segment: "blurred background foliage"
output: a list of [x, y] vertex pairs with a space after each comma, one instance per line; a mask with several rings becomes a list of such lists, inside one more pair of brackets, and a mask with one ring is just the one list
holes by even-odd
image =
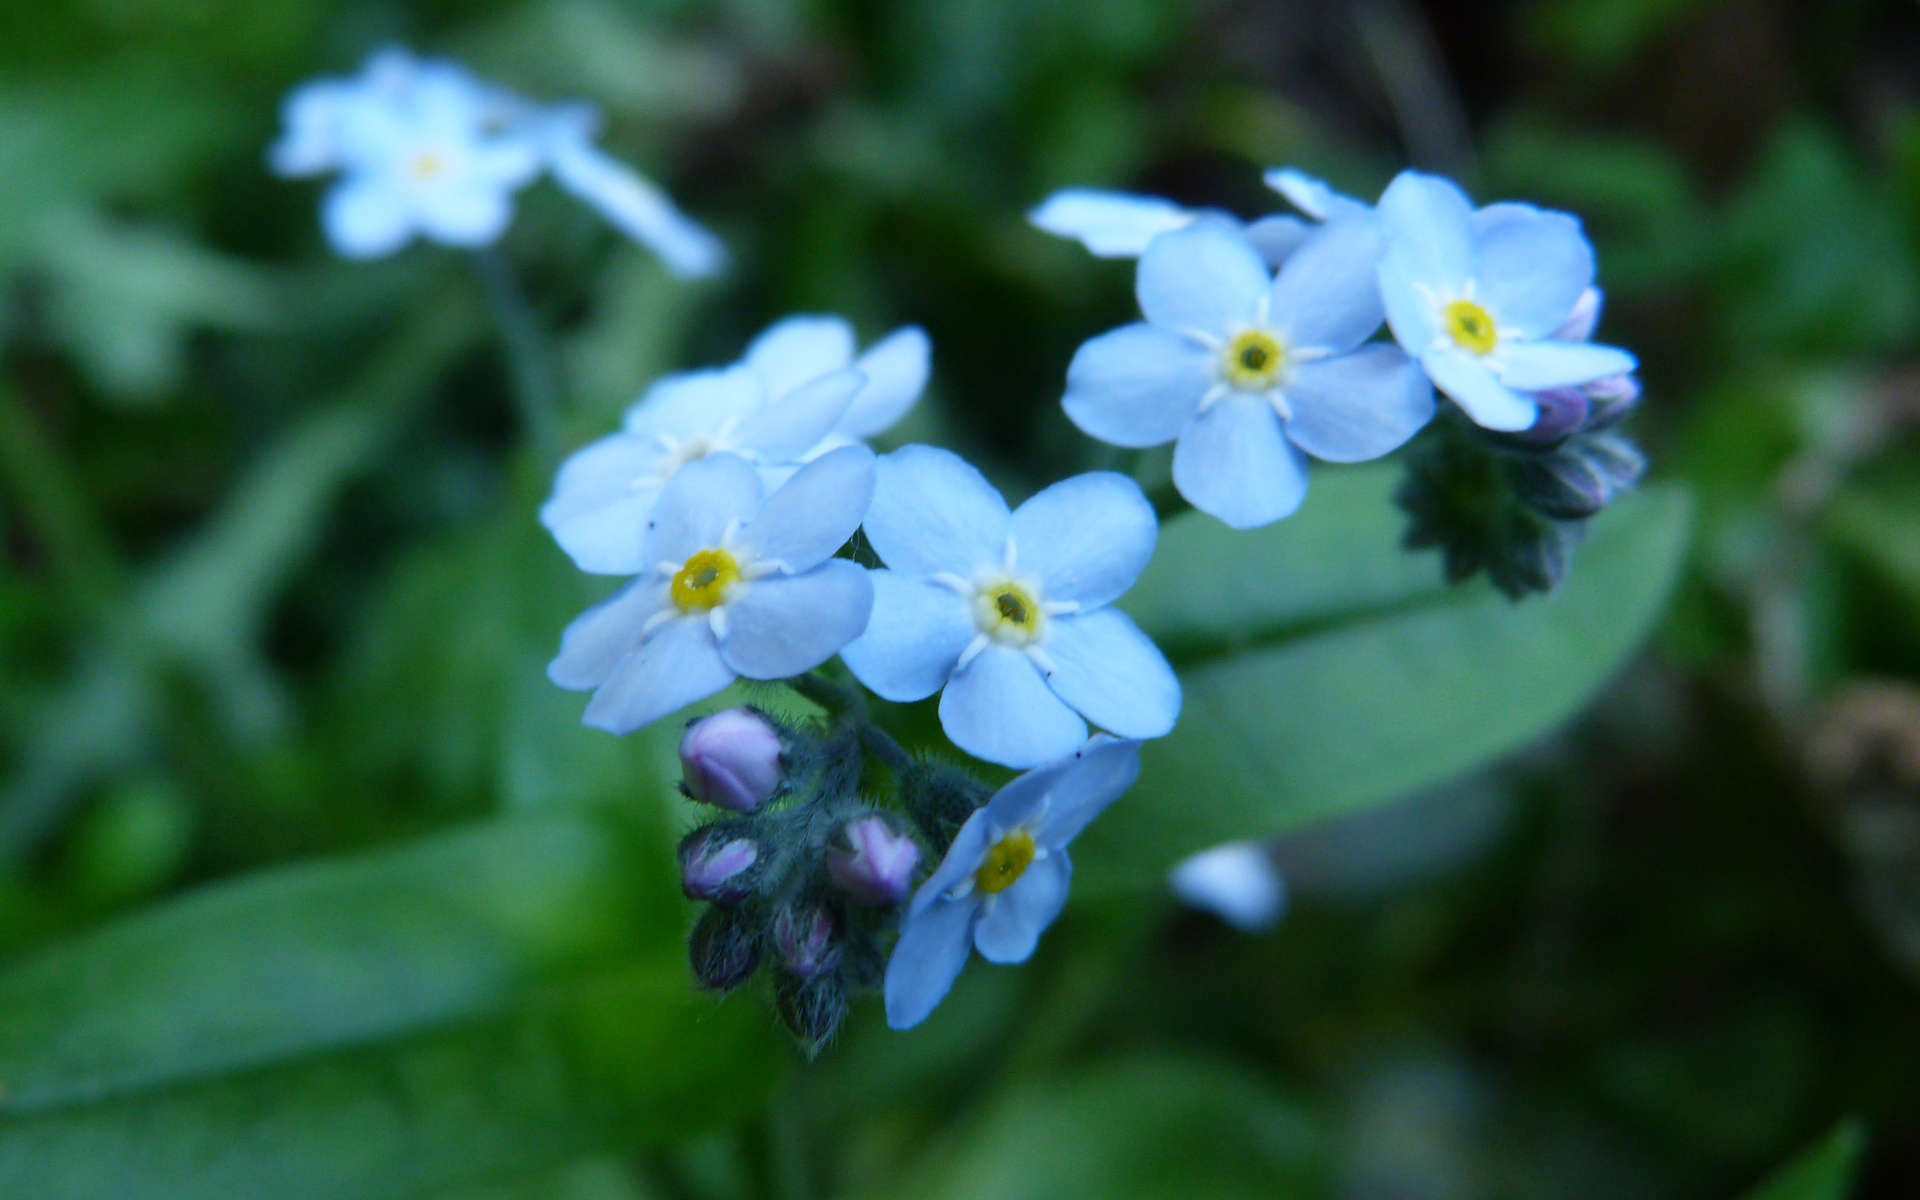
[[[1870, 0], [1546, 0], [1534, 4], [863, 0], [380, 2], [75, 0], [0, 10], [0, 1194], [29, 1196], [779, 1197], [1136, 1195], [1414, 1197], [1912, 1196], [1920, 1185], [1920, 169], [1920, 11]], [[1089, 886], [1026, 969], [975, 968], [927, 1027], [890, 1035], [869, 1003], [819, 1063], [800, 1063], [752, 994], [718, 1004], [691, 992], [669, 847], [689, 817], [670, 792], [673, 731], [603, 737], [542, 674], [564, 622], [606, 586], [575, 573], [532, 519], [560, 451], [602, 433], [653, 375], [733, 358], [753, 331], [789, 310], [846, 312], [869, 338], [910, 320], [934, 335], [934, 390], [895, 440], [940, 440], [982, 460], [1013, 494], [1113, 458], [1070, 428], [1056, 403], [1073, 348], [1132, 315], [1130, 270], [1028, 230], [1020, 215], [1056, 186], [1119, 186], [1254, 215], [1275, 209], [1258, 169], [1289, 162], [1369, 196], [1406, 162], [1456, 174], [1479, 199], [1519, 196], [1581, 212], [1599, 248], [1608, 339], [1639, 351], [1648, 398], [1634, 424], [1666, 486], [1601, 521], [1562, 598], [1516, 608], [1470, 588], [1440, 619], [1494, 666], [1410, 671], [1435, 636], [1381, 622], [1284, 651], [1289, 691], [1252, 695], [1190, 672], [1189, 736], [1148, 751], [1148, 779], [1080, 855]], [[608, 112], [606, 141], [726, 237], [737, 269], [718, 284], [686, 286], [550, 189], [530, 192], [503, 246], [555, 340], [566, 446], [523, 440], [481, 286], [463, 255], [424, 246], [372, 265], [333, 259], [317, 231], [317, 189], [264, 171], [282, 94], [307, 76], [349, 71], [386, 39], [450, 56], [535, 98], [590, 97]], [[1177, 636], [1194, 604], [1310, 628], [1357, 595], [1380, 604], [1437, 587], [1436, 564], [1394, 552], [1389, 474], [1322, 470], [1292, 539], [1246, 543], [1243, 587], [1182, 597], [1176, 549], [1136, 598], [1144, 621]], [[1276, 844], [1293, 900], [1283, 926], [1255, 939], [1169, 905], [1157, 885], [1172, 844], [1297, 825]], [[1394, 726], [1465, 711], [1417, 763], [1378, 749], [1396, 736], [1325, 718], [1318, 687]], [[1651, 648], [1614, 673], [1642, 625], [1607, 611], [1659, 607], [1687, 501], [1693, 506], [1687, 562]], [[1547, 732], [1611, 675], [1578, 723]]]

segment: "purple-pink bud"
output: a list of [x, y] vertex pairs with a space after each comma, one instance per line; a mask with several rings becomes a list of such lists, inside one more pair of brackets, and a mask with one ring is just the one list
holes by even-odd
[[772, 939], [776, 952], [791, 973], [799, 979], [810, 979], [838, 965], [841, 948], [834, 942], [835, 927], [831, 915], [825, 908], [809, 905], [786, 905], [777, 910], [772, 925]]
[[748, 838], [735, 836], [718, 825], [696, 830], [681, 842], [678, 852], [681, 868], [683, 892], [688, 898], [726, 905], [736, 903], [752, 893], [755, 873], [753, 869], [759, 858], [757, 845]]
[[781, 781], [781, 745], [777, 732], [765, 718], [751, 709], [742, 707], [723, 711], [693, 722], [678, 747], [683, 770], [683, 789], [695, 800], [738, 812], [754, 812], [770, 797]]
[[895, 904], [905, 899], [911, 890], [913, 876], [920, 857], [920, 849], [911, 839], [898, 832], [881, 816], [866, 816], [849, 823], [845, 828], [846, 848], [836, 845], [828, 848], [828, 867], [834, 882], [858, 903], [877, 906]]

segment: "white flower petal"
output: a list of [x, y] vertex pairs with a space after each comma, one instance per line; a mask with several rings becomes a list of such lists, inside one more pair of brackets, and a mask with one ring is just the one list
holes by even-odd
[[1068, 854], [1063, 848], [1031, 863], [1018, 880], [1001, 892], [981, 900], [978, 919], [973, 924], [974, 945], [987, 961], [1002, 964], [1020, 963], [1030, 957], [1041, 934], [1051, 925], [1065, 906], [1073, 868]]
[[1097, 726], [1127, 739], [1162, 737], [1172, 729], [1181, 708], [1181, 688], [1176, 674], [1158, 649], [1125, 614], [1113, 608], [1055, 619], [1044, 647], [1055, 668], [1046, 678], [1055, 694]]
[[1181, 435], [1174, 455], [1173, 474], [1177, 489], [1191, 504], [1239, 530], [1276, 521], [1294, 512], [1303, 500], [1307, 484], [1307, 464], [1304, 454], [1285, 437], [1278, 416], [1263, 398], [1230, 394], [1197, 417]]
[[1422, 369], [1397, 346], [1370, 345], [1343, 356], [1302, 365], [1293, 371], [1283, 395], [1293, 415], [1285, 423], [1286, 436], [1302, 449], [1320, 459], [1337, 462], [1359, 462], [1381, 457], [1402, 445], [1430, 420], [1435, 408], [1434, 392]]
[[854, 365], [868, 380], [849, 405], [834, 431], [850, 438], [870, 438], [894, 424], [909, 410], [924, 390], [930, 373], [931, 341], [922, 329], [910, 325], [894, 331], [860, 356]]
[[818, 666], [859, 635], [868, 623], [874, 592], [866, 571], [848, 560], [830, 560], [803, 574], [766, 577], [741, 586], [737, 598], [727, 604], [727, 633], [720, 643], [720, 652], [727, 664], [741, 675], [757, 679], [783, 679]]
[[574, 619], [563, 632], [560, 651], [548, 666], [549, 680], [566, 689], [579, 690], [599, 687], [612, 673], [617, 664], [640, 645], [642, 628], [667, 602], [665, 589], [657, 580], [637, 579]]
[[1283, 263], [1270, 291], [1268, 324], [1281, 332], [1288, 347], [1314, 347], [1340, 354], [1359, 345], [1377, 329], [1384, 317], [1377, 276], [1380, 240], [1376, 221], [1355, 217], [1329, 222], [1304, 241]]
[[884, 699], [897, 702], [914, 701], [931, 695], [945, 685], [958, 658], [977, 633], [968, 599], [949, 588], [887, 570], [871, 571], [874, 592], [873, 611], [865, 632], [841, 650], [842, 659], [860, 682]]
[[1484, 428], [1506, 431], [1524, 430], [1532, 425], [1538, 413], [1537, 403], [1532, 397], [1503, 386], [1484, 360], [1450, 347], [1438, 347], [1420, 356], [1421, 366], [1438, 389], [1452, 398], [1469, 417]]
[[969, 957], [971, 946], [970, 931], [977, 903], [971, 898], [960, 902], [941, 901], [902, 922], [901, 933], [887, 964], [883, 987], [887, 1023], [891, 1029], [903, 1030], [921, 1023], [948, 993]]
[[808, 570], [837, 551], [854, 534], [870, 507], [874, 484], [874, 456], [866, 447], [857, 445], [840, 448], [800, 468], [786, 483], [768, 497], [762, 510], [748, 522], [740, 537], [758, 557], [778, 559], [794, 572]]
[[1243, 841], [1218, 845], [1182, 860], [1169, 874], [1169, 887], [1181, 901], [1212, 913], [1244, 932], [1257, 933], [1273, 928], [1284, 911], [1286, 895], [1283, 880], [1267, 848], [1259, 842]]
[[906, 575], [925, 576], [946, 572], [969, 578], [979, 569], [1000, 564], [1011, 517], [1002, 498], [978, 470], [950, 451], [922, 445], [909, 445], [881, 458], [876, 465], [875, 496], [864, 526], [869, 540], [885, 564]]
[[1023, 653], [1000, 644], [987, 646], [953, 675], [942, 695], [938, 709], [944, 730], [955, 745], [975, 757], [1013, 767], [1031, 767], [1069, 754], [1087, 738], [1085, 722], [1049, 690], [1038, 670]]
[[1511, 328], [1530, 339], [1546, 337], [1568, 320], [1580, 298], [1592, 283], [1595, 268], [1593, 254], [1577, 220], [1564, 213], [1542, 211], [1523, 204], [1495, 205], [1496, 219], [1484, 222], [1476, 237], [1476, 296], [1503, 330]]
[[761, 481], [752, 466], [738, 456], [722, 453], [689, 463], [679, 469], [661, 490], [649, 522], [646, 555], [647, 564], [681, 563], [698, 551], [719, 546], [724, 532], [737, 522], [743, 524], [759, 511], [763, 497]]
[[664, 191], [620, 161], [604, 154], [583, 137], [555, 138], [548, 158], [557, 183], [596, 210], [621, 232], [653, 250], [672, 273], [684, 277], [703, 277], [718, 273], [726, 264], [726, 249], [714, 235], [680, 211]]
[[1046, 233], [1079, 240], [1089, 251], [1102, 258], [1138, 257], [1156, 235], [1186, 226], [1197, 214], [1161, 198], [1098, 189], [1067, 189], [1056, 192], [1028, 214], [1029, 222]]
[[1078, 349], [1070, 365], [1063, 404], [1068, 417], [1088, 435], [1122, 447], [1146, 447], [1173, 440], [1198, 408], [1199, 401], [1217, 377], [1214, 353], [1173, 332], [1138, 322], [1089, 340]]
[[1016, 550], [1016, 574], [1038, 581], [1044, 601], [1077, 603], [1087, 610], [1107, 604], [1127, 590], [1152, 557], [1158, 526], [1152, 506], [1133, 479], [1113, 472], [1091, 472], [1059, 481], [1033, 496], [1012, 513], [1011, 534]]
[[856, 336], [846, 319], [831, 315], [798, 315], [785, 318], [759, 333], [748, 346], [743, 360], [763, 376], [770, 396], [779, 397], [828, 373], [846, 368], [853, 363]]
[[1251, 320], [1272, 279], [1258, 252], [1236, 228], [1217, 220], [1203, 219], [1154, 239], [1141, 257], [1136, 282], [1136, 295], [1148, 322], [1174, 332], [1194, 330], [1220, 337]]
[[1573, 385], [1633, 371], [1638, 364], [1632, 355], [1617, 348], [1586, 342], [1544, 340], [1503, 344], [1490, 358], [1494, 369], [1505, 386], [1519, 390], [1532, 391]]
[[735, 439], [738, 445], [764, 460], [774, 462], [797, 460], [821, 441], [840, 420], [850, 402], [866, 382], [858, 370], [846, 369], [819, 376], [785, 394], [769, 392], [775, 399], [740, 423]]
[[628, 733], [725, 688], [737, 676], [724, 664], [706, 621], [696, 614], [671, 620], [654, 630], [637, 649], [620, 661], [589, 702], [582, 723], [617, 734]]
[[352, 258], [382, 257], [398, 250], [413, 236], [415, 229], [413, 212], [405, 195], [377, 177], [350, 176], [339, 181], [327, 193], [322, 204], [322, 224], [328, 239], [338, 252]]

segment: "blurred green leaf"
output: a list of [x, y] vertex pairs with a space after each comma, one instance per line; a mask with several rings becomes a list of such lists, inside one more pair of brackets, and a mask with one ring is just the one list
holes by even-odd
[[1864, 1132], [1856, 1121], [1843, 1123], [1821, 1141], [1746, 1195], [1746, 1200], [1846, 1200], [1864, 1145]]
[[1395, 471], [1322, 472], [1303, 512], [1273, 530], [1236, 534], [1197, 512], [1170, 521], [1151, 565], [1125, 603], [1181, 669], [1186, 705], [1174, 733], [1144, 749], [1142, 777], [1132, 796], [1086, 833], [1086, 877], [1113, 883], [1153, 880], [1180, 855], [1218, 841], [1277, 833], [1394, 798], [1510, 751], [1566, 720], [1613, 674], [1660, 613], [1679, 567], [1690, 514], [1685, 496], [1672, 488], [1651, 488], [1602, 516], [1557, 595], [1516, 605], [1481, 583], [1446, 589], [1431, 558], [1396, 552], [1401, 516], [1388, 497]]
[[46, 951], [0, 976], [0, 1194], [57, 1197], [267, 1195], [322, 1198], [395, 1196], [555, 1167], [596, 1151], [656, 1144], [732, 1118], [759, 1100], [772, 1079], [765, 1019], [753, 1004], [718, 1006], [692, 991], [678, 944], [684, 917], [650, 885], [659, 867], [622, 822], [608, 816], [502, 821], [362, 858], [296, 867], [204, 891]]
[[1100, 1197], [1104, 1200], [1177, 1196], [1270, 1198], [1326, 1195], [1324, 1137], [1302, 1107], [1238, 1065], [1221, 1061], [1162, 1055], [1104, 1062], [1073, 1075], [1057, 1075], [1011, 1089], [973, 1124], [872, 1195], [961, 1200], [1043, 1200], [1071, 1196]]

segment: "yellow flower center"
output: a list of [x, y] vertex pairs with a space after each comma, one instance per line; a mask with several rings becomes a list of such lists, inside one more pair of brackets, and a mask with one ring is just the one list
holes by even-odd
[[1495, 323], [1485, 308], [1470, 300], [1460, 299], [1451, 302], [1445, 307], [1444, 316], [1447, 331], [1457, 345], [1477, 355], [1484, 355], [1495, 349], [1498, 339]]
[[711, 610], [725, 602], [728, 589], [741, 578], [740, 566], [734, 556], [724, 549], [714, 548], [699, 551], [689, 557], [672, 579], [670, 587], [671, 597], [676, 606], [684, 612]]
[[1234, 388], [1245, 391], [1265, 391], [1277, 385], [1286, 365], [1286, 351], [1277, 338], [1263, 330], [1252, 329], [1241, 332], [1228, 343], [1223, 352], [1221, 367], [1222, 374]]
[[1024, 830], [1016, 830], [1003, 837], [990, 848], [974, 876], [975, 887], [980, 891], [991, 894], [1003, 891], [1021, 878], [1035, 856], [1035, 844], [1032, 835]]
[[1010, 580], [1003, 580], [980, 589], [975, 595], [974, 614], [977, 628], [995, 640], [1009, 645], [1027, 645], [1036, 640], [1041, 633], [1044, 617], [1040, 602], [1026, 587]]
[[423, 150], [414, 156], [408, 166], [409, 172], [415, 177], [421, 179], [430, 179], [442, 173], [446, 167], [446, 162], [441, 155], [431, 150]]

